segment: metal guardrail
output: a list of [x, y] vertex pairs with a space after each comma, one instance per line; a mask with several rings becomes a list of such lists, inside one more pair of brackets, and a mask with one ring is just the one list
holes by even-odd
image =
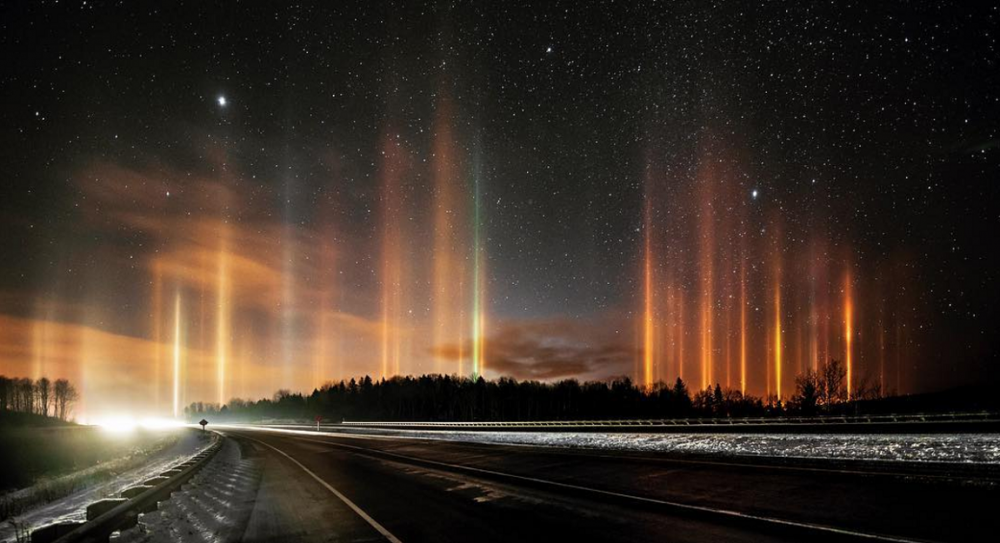
[[221, 447], [222, 439], [218, 434], [214, 434], [214, 443], [187, 461], [174, 468], [164, 471], [170, 476], [155, 478], [164, 480], [93, 519], [81, 524], [76, 528], [55, 540], [55, 543], [102, 543], [107, 541], [113, 532], [125, 526], [140, 513], [155, 510], [158, 502], [166, 500], [172, 493], [189, 480], [209, 462]]
[[409, 427], [432, 428], [493, 428], [589, 428], [612, 427], [662, 427], [666, 428], [719, 426], [730, 427], [761, 425], [823, 425], [842, 424], [851, 425], [878, 424], [964, 422], [1000, 422], [1000, 413], [982, 412], [976, 413], [924, 414], [855, 416], [726, 418], [706, 419], [699, 418], [671, 419], [582, 420], [564, 421], [509, 421], [453, 422], [427, 421], [423, 422], [357, 421], [345, 421], [340, 425], [358, 427], [387, 427], [400, 428]]

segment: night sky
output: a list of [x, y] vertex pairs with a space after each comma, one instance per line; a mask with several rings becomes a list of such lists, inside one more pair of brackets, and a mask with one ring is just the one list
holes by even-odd
[[795, 375], [831, 358], [852, 360], [855, 386], [878, 384], [886, 391], [920, 392], [997, 379], [1000, 200], [1000, 8], [983, 3], [771, 2], [763, 4], [697, 2], [326, 2], [313, 6], [237, 2], [38, 2], [7, 3], [0, 10], [3, 68], [0, 72], [0, 374], [70, 378], [81, 384], [85, 410], [152, 403], [159, 412], [190, 401], [268, 395], [280, 386], [305, 391], [329, 379], [437, 372], [538, 379], [631, 377], [642, 384], [681, 376], [696, 388], [716, 382], [757, 395], [793, 393]]

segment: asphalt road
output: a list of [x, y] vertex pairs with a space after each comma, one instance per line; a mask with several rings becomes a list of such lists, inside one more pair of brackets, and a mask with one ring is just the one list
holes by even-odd
[[996, 510], [1000, 489], [994, 481], [945, 477], [939, 470], [926, 477], [887, 466], [858, 468], [832, 464], [799, 466], [581, 451], [336, 434], [316, 435], [246, 429], [225, 429], [224, 434], [239, 441], [244, 455], [262, 457], [263, 477], [256, 510], [269, 512], [266, 522], [253, 522], [244, 535], [244, 541], [278, 541], [295, 529], [295, 539], [309, 541], [619, 541], [992, 541], [1000, 526]]

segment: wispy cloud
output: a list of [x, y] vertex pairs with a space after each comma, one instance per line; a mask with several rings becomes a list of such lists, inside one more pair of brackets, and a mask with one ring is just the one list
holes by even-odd
[[[635, 345], [611, 326], [588, 321], [565, 318], [510, 320], [499, 323], [494, 332], [488, 335], [485, 345], [486, 370], [488, 374], [510, 376], [520, 379], [554, 380], [564, 378], [601, 379], [626, 373], [634, 362], [637, 353]], [[471, 343], [464, 345], [448, 344], [432, 347], [434, 356], [450, 360], [467, 357], [471, 347]]]

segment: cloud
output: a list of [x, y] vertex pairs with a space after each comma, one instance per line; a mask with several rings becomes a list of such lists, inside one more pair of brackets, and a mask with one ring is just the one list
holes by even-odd
[[[552, 380], [567, 378], [602, 379], [627, 372], [636, 359], [637, 349], [617, 331], [605, 324], [566, 318], [503, 321], [485, 341], [485, 366], [487, 374], [525, 379]], [[469, 357], [471, 342], [464, 345], [446, 344], [432, 347], [432, 355], [451, 361]]]
[[[165, 337], [160, 341], [109, 332], [93, 325], [0, 315], [0, 374], [12, 377], [31, 377], [68, 378], [81, 391], [81, 400], [75, 414], [91, 417], [128, 411], [140, 413], [161, 414], [171, 411], [173, 389], [173, 337]], [[234, 337], [227, 358], [226, 397], [269, 397], [284, 379], [289, 379], [302, 391], [319, 384], [313, 381], [317, 371], [324, 372], [323, 379], [334, 377], [328, 373], [336, 370], [351, 375], [363, 375], [375, 362], [375, 353], [366, 357], [353, 354], [369, 351], [367, 347], [376, 342], [379, 324], [352, 315], [331, 311], [324, 315], [330, 328], [324, 344], [318, 334], [291, 344], [291, 365], [281, 361], [281, 346], [272, 338], [249, 336]], [[216, 401], [218, 361], [215, 342], [200, 343], [191, 322], [184, 322], [181, 331], [179, 358], [181, 406], [195, 400]], [[324, 359], [315, 358], [322, 352]]]
[[[85, 411], [138, 408], [151, 402], [160, 413], [171, 406], [175, 304], [179, 303], [183, 401], [218, 401], [220, 372], [226, 397], [268, 397], [277, 388], [308, 390], [326, 380], [396, 372], [416, 374], [432, 371], [469, 371], [470, 345], [433, 343], [459, 337], [465, 323], [460, 294], [432, 301], [434, 265], [451, 262], [425, 249], [418, 234], [411, 232], [388, 245], [402, 270], [385, 284], [387, 242], [372, 232], [379, 214], [350, 222], [327, 201], [314, 202], [313, 220], [292, 220], [272, 210], [279, 195], [265, 185], [244, 182], [221, 165], [208, 174], [191, 173], [154, 164], [133, 168], [97, 161], [74, 176], [84, 202], [78, 227], [96, 242], [100, 255], [93, 282], [44, 295], [0, 293], [0, 369], [12, 374], [66, 376], [79, 382], [87, 400]], [[562, 318], [490, 321], [485, 347], [485, 375], [545, 380], [568, 378], [601, 379], [626, 373], [637, 356], [629, 334], [624, 338], [606, 323], [624, 320], [602, 314], [593, 320]], [[460, 262], [464, 255], [456, 245], [450, 258]], [[457, 278], [460, 263], [445, 277]]]

